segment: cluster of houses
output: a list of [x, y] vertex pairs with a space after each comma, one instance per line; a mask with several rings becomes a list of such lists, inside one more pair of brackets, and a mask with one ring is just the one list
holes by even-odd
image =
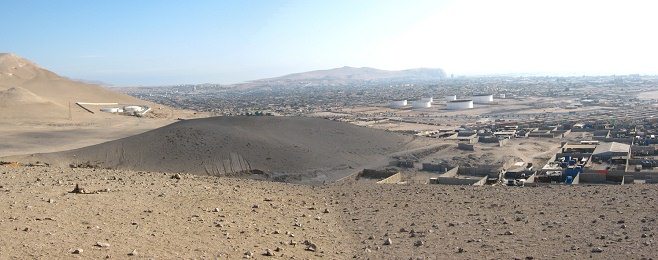
[[[613, 184], [658, 183], [658, 122], [652, 117], [646, 117], [639, 120], [619, 121], [613, 124], [608, 121], [574, 122], [528, 122], [524, 124], [501, 122], [493, 125], [452, 130], [425, 131], [417, 134], [430, 137], [452, 140], [458, 143], [458, 148], [464, 150], [473, 150], [476, 143], [499, 143], [502, 148], [508, 140], [516, 138], [555, 138], [556, 143], [561, 142], [560, 149], [543, 165], [534, 165], [530, 162], [515, 161], [513, 158], [499, 165], [451, 166], [425, 163], [417, 170], [435, 174], [427, 181], [431, 184], [470, 185], [502, 184], [519, 186], [528, 185], [566, 184], [570, 185], [583, 184]], [[568, 134], [570, 138], [563, 138]]]
[[[545, 165], [537, 167], [528, 162], [516, 161], [512, 159], [500, 165], [485, 165], [448, 167], [444, 165], [429, 163], [423, 163], [420, 170], [437, 174], [429, 179], [428, 184], [463, 185], [483, 185], [502, 184], [512, 186], [563, 184], [571, 185], [584, 184], [614, 184], [618, 185], [640, 183], [658, 183], [658, 152], [654, 146], [638, 146], [615, 142], [584, 141], [576, 143], [564, 143], [561, 148]], [[399, 173], [388, 169], [391, 175]], [[396, 180], [403, 180], [396, 175]], [[382, 183], [392, 183], [388, 181]]]

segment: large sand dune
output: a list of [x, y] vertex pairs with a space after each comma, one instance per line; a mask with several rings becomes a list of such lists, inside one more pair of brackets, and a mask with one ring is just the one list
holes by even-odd
[[59, 153], [36, 155], [30, 159], [38, 158], [47, 162], [63, 164], [89, 162], [93, 165], [122, 169], [174, 172], [183, 172], [214, 175], [225, 175], [246, 174], [254, 178], [267, 178], [280, 181], [303, 182], [311, 182], [315, 183], [335, 180], [355, 172], [364, 167], [373, 167], [385, 165], [390, 154], [422, 146], [414, 137], [356, 126], [350, 124], [321, 119], [294, 117], [215, 117], [182, 121], [151, 131], [131, 137], [74, 150]]

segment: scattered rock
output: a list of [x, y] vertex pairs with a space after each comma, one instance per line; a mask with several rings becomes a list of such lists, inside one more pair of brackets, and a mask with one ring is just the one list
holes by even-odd
[[177, 173], [173, 175], [172, 174], [171, 179], [175, 179], [179, 180], [183, 178], [182, 177], [181, 174]]
[[94, 245], [98, 247], [105, 248], [110, 247], [110, 244], [108, 243], [102, 242], [98, 242]]
[[424, 244], [424, 242], [420, 240], [419, 240], [415, 242], [414, 245], [415, 246], [417, 247], [425, 245]]
[[390, 238], [386, 238], [384, 242], [384, 245], [391, 245], [392, 244], [392, 240]]
[[130, 256], [137, 256], [138, 254], [138, 253], [136, 249], [135, 249], [129, 253], [127, 254]]
[[83, 251], [83, 249], [79, 248], [75, 249], [72, 251], [72, 254], [81, 254]]
[[82, 188], [81, 189], [77, 183], [75, 187], [70, 193], [79, 194], [83, 194], [87, 192]]
[[594, 253], [602, 253], [603, 251], [603, 249], [599, 247], [594, 247], [596, 248], [592, 248], [591, 252]]
[[273, 253], [270, 249], [266, 249], [264, 253], [262, 254], [265, 256], [275, 256], [274, 251]]
[[309, 242], [306, 247], [305, 250], [309, 251], [314, 252], [317, 250], [317, 246], [313, 243], [311, 243]]

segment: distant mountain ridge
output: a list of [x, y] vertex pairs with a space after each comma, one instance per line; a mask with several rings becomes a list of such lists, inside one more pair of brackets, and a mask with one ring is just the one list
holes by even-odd
[[322, 79], [344, 79], [367, 80], [397, 78], [417, 78], [438, 79], [446, 77], [442, 69], [436, 69], [420, 68], [395, 71], [383, 70], [367, 67], [356, 68], [354, 67], [345, 66], [345, 67], [323, 70], [318, 70], [291, 74], [271, 79], [303, 80]]
[[420, 68], [401, 70], [384, 70], [367, 67], [360, 68], [345, 66], [345, 67], [323, 70], [319, 70], [290, 74], [278, 77], [255, 80], [244, 83], [233, 85], [237, 87], [247, 88], [270, 87], [305, 86], [336, 85], [348, 85], [368, 83], [373, 83], [389, 81], [406, 81], [411, 83], [421, 81], [431, 81], [440, 80], [446, 78], [445, 72], [441, 69], [435, 68]]

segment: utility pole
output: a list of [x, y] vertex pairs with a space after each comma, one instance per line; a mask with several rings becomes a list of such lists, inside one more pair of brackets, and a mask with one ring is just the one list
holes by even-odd
[[71, 103], [69, 100], [68, 105], [68, 119], [71, 120], [72, 120], [72, 114], [71, 107]]

